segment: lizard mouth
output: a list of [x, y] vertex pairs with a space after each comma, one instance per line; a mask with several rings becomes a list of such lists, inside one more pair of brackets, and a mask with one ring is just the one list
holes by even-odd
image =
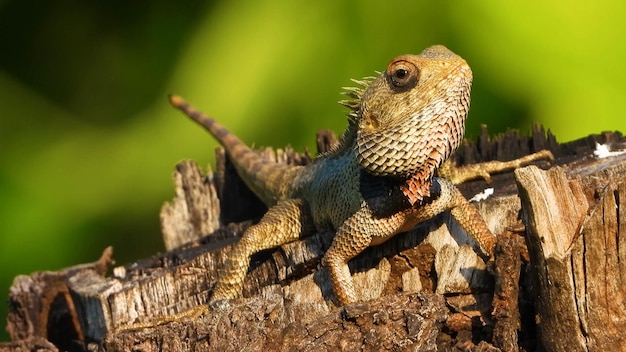
[[[418, 81], [409, 88], [398, 91], [397, 86], [392, 86], [394, 79], [387, 71], [369, 85], [362, 96], [359, 112], [355, 150], [358, 163], [371, 175], [399, 177], [406, 179], [412, 194], [412, 203], [428, 195], [428, 185], [436, 170], [461, 143], [465, 129], [465, 121], [469, 108], [472, 75], [471, 70], [465, 61], [448, 51], [451, 55], [444, 57], [452, 61], [440, 62], [441, 56], [430, 58], [403, 56], [399, 58], [404, 61], [414, 59], [414, 65], [419, 71]], [[406, 74], [406, 72], [395, 69], [391, 74]], [[415, 187], [420, 183], [424, 183], [424, 189], [420, 190]], [[397, 67], [393, 60], [389, 67]]]
[[[366, 170], [375, 176], [394, 176], [407, 178], [425, 169], [435, 168], [448, 158], [461, 142], [465, 127], [464, 125], [467, 108], [459, 111], [447, 111], [438, 118], [425, 118], [420, 115], [410, 118], [416, 122], [403, 124], [394, 128], [387, 128], [380, 130], [358, 130], [357, 135], [356, 146], [358, 163]], [[450, 138], [450, 136], [458, 136], [458, 138]]]
[[[436, 168], [456, 149], [462, 140], [465, 129], [465, 121], [469, 108], [469, 95], [470, 89], [469, 83], [464, 87], [457, 87], [439, 97], [425, 101], [421, 97], [417, 97], [413, 106], [399, 108], [398, 116], [386, 120], [363, 116], [359, 120], [355, 147], [358, 161], [362, 167], [374, 175], [381, 176], [392, 176], [409, 177], [429, 166]], [[418, 111], [406, 117], [401, 116], [413, 109]]]
[[[462, 140], [464, 132], [464, 124], [467, 107], [460, 111], [445, 113], [444, 117], [433, 120], [430, 124], [418, 123], [409, 125], [394, 132], [376, 133], [362, 133], [357, 136], [357, 160], [367, 173], [377, 176], [401, 177], [405, 179], [400, 186], [401, 190], [412, 206], [430, 196], [430, 185], [435, 172], [458, 146]], [[392, 136], [404, 136], [401, 139]], [[421, 123], [424, 119], [417, 118]], [[453, 134], [457, 137], [450, 138]]]

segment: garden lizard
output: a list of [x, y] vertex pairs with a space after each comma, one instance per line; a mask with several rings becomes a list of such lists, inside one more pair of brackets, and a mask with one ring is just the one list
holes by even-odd
[[[323, 258], [323, 264], [329, 271], [337, 303], [343, 305], [360, 300], [353, 285], [347, 262], [368, 247], [382, 243], [396, 234], [406, 231], [444, 211], [449, 211], [459, 224], [475, 241], [482, 255], [486, 257], [492, 255], [496, 239], [474, 206], [470, 204], [453, 183], [478, 176], [488, 178], [490, 172], [520, 166], [515, 162], [481, 166], [469, 173], [455, 172], [449, 164], [440, 168], [462, 141], [469, 107], [472, 72], [466, 61], [443, 46], [438, 45], [427, 48], [420, 55], [403, 55], [392, 60], [379, 76], [355, 80], [359, 87], [346, 89], [347, 100], [339, 102], [349, 108], [347, 129], [336, 145], [306, 166], [285, 165], [268, 160], [250, 148], [213, 119], [196, 110], [180, 97], [170, 96], [171, 103], [205, 128], [222, 144], [241, 178], [270, 208], [258, 223], [250, 227], [233, 249], [221, 270], [210, 301], [214, 303], [240, 297], [251, 256], [257, 252], [284, 244], [319, 231], [330, 230], [335, 232], [333, 242]], [[540, 154], [521, 160], [525, 162], [550, 156]]]

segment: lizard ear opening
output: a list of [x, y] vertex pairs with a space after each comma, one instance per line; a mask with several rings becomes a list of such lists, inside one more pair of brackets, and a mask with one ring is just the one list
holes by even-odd
[[402, 59], [398, 59], [393, 61], [389, 64], [385, 73], [392, 87], [396, 91], [401, 92], [409, 90], [416, 86], [419, 79], [420, 73], [419, 68], [413, 63]]

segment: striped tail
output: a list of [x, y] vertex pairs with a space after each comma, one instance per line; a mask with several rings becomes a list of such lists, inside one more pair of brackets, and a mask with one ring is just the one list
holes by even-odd
[[223, 126], [210, 117], [195, 109], [181, 97], [170, 94], [169, 99], [171, 104], [208, 130], [220, 143], [225, 149], [238, 173], [247, 186], [269, 206], [275, 205], [279, 200], [288, 198], [292, 190], [292, 182], [303, 167], [282, 164], [268, 159], [251, 149]]

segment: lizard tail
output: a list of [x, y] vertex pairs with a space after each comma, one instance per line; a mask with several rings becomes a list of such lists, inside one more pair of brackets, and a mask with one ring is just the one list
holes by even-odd
[[210, 132], [220, 143], [224, 147], [239, 175], [249, 188], [269, 206], [276, 204], [280, 200], [290, 197], [292, 181], [300, 171], [302, 167], [282, 164], [264, 157], [249, 147], [228, 130], [212, 118], [195, 109], [180, 96], [170, 95], [169, 99], [171, 104]]

